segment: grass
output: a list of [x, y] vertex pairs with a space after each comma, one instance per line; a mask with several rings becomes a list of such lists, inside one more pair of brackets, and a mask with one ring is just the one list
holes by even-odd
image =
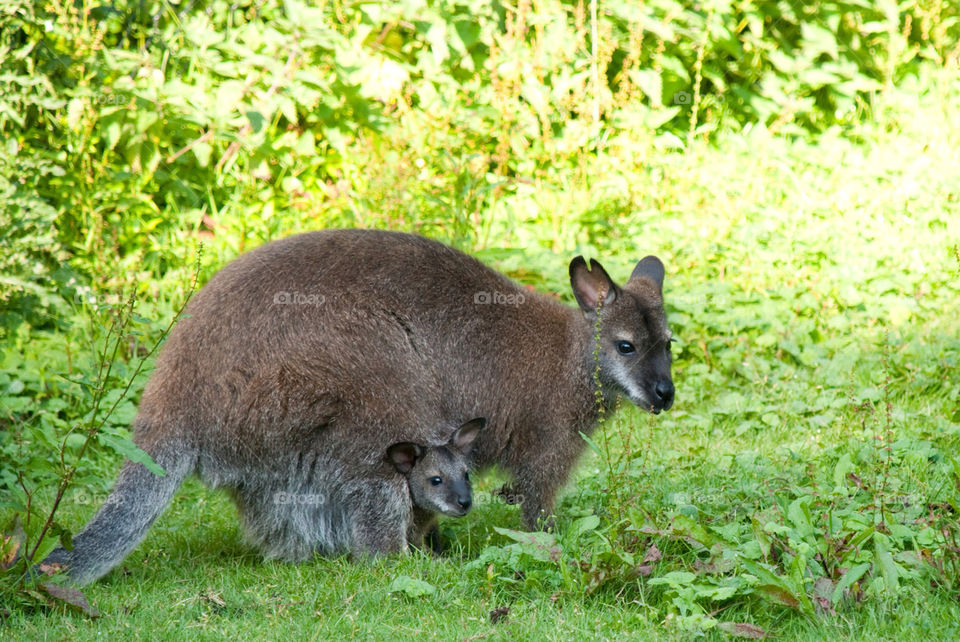
[[[366, 562], [324, 558], [296, 566], [263, 561], [242, 542], [234, 510], [225, 496], [190, 481], [124, 565], [84, 591], [102, 614], [93, 620], [73, 611], [11, 604], [0, 622], [4, 637], [27, 639], [337, 638], [532, 639], [721, 639], [723, 622], [759, 627], [730, 629], [742, 635], [759, 630], [786, 639], [955, 639], [960, 633], [958, 562], [947, 535], [958, 530], [960, 426], [960, 265], [953, 246], [960, 241], [960, 118], [957, 82], [940, 78], [885, 95], [876, 120], [842, 136], [831, 131], [813, 142], [773, 137], [757, 130], [680, 152], [661, 150], [644, 138], [614, 140], [589, 166], [558, 169], [556, 177], [491, 200], [474, 252], [502, 271], [570, 300], [565, 264], [580, 251], [600, 259], [614, 278], [624, 279], [639, 256], [656, 252], [668, 267], [665, 297], [677, 345], [675, 366], [676, 406], [657, 418], [625, 406], [594, 435], [598, 451], [588, 448], [558, 507], [558, 533], [538, 547], [515, 542], [509, 530], [521, 527], [517, 510], [491, 501], [496, 474], [479, 478], [475, 511], [462, 520], [441, 522], [452, 551], [439, 560], [421, 554]], [[42, 362], [64, 336], [47, 335], [4, 347], [4, 371], [65, 369], [61, 356]], [[91, 465], [86, 493], [95, 497], [107, 489], [119, 462], [106, 456]], [[237, 239], [213, 238], [204, 263], [208, 270], [229, 260]], [[70, 497], [59, 519], [79, 529], [95, 508]], [[837, 600], [825, 597], [850, 569], [869, 567]], [[172, 313], [177, 294], [147, 303], [155, 319]], [[183, 272], [149, 284], [153, 292], [177, 292]], [[416, 578], [429, 584], [419, 596], [396, 578]], [[538, 557], [555, 546], [560, 563]]]

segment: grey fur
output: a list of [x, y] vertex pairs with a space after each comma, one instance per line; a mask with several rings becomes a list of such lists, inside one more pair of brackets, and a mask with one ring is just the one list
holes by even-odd
[[153, 459], [167, 472], [163, 477], [157, 476], [140, 464], [127, 461], [122, 468], [113, 490], [104, 504], [81, 533], [73, 538], [73, 551], [58, 547], [44, 560], [43, 564], [60, 564], [70, 569], [71, 581], [82, 585], [101, 577], [126, 557], [144, 537], [149, 528], [170, 502], [176, 490], [192, 469], [196, 460], [172, 447], [153, 453]]
[[[294, 236], [256, 248], [226, 266], [195, 296], [158, 357], [155, 370], [141, 398], [133, 439], [147, 452], [164, 460], [175, 472], [153, 483], [164, 492], [123, 488], [123, 496], [154, 492], [158, 500], [137, 517], [154, 519], [168, 502], [177, 475], [195, 472], [208, 484], [231, 489], [251, 531], [271, 514], [279, 524], [253, 537], [269, 555], [300, 560], [315, 550], [402, 550], [404, 541], [381, 527], [403, 518], [410, 495], [396, 490], [397, 471], [382, 457], [386, 445], [405, 442], [445, 444], [450, 428], [468, 417], [485, 417], [490, 421], [474, 445], [472, 463], [482, 468], [496, 464], [513, 476], [512, 496], [521, 499], [524, 524], [533, 529], [551, 509], [556, 494], [584, 447], [579, 432], [591, 433], [599, 417], [594, 383], [596, 309], [600, 303], [599, 380], [609, 410], [621, 394], [655, 413], [669, 408], [673, 401], [668, 330], [662, 302], [663, 264], [653, 256], [640, 261], [626, 284], [617, 287], [598, 263], [577, 257], [570, 264], [571, 282], [579, 310], [520, 287], [463, 253], [422, 237], [374, 230], [327, 230]], [[112, 527], [131, 534], [112, 539], [109, 519], [98, 516], [76, 540], [85, 544], [70, 556], [76, 578], [95, 579], [136, 545], [149, 523]], [[339, 511], [319, 513], [300, 507], [275, 515], [264, 504], [277, 490], [312, 491], [320, 485]], [[620, 355], [617, 346], [626, 341], [634, 350]]]
[[[305, 466], [300, 452], [285, 476], [257, 474], [264, 471], [251, 471], [245, 483], [228, 486], [239, 512], [246, 539], [268, 559], [304, 562], [316, 553], [331, 555], [342, 553], [379, 554], [403, 552], [409, 543], [421, 547], [426, 539], [436, 548], [435, 529], [437, 512], [456, 517], [465, 516], [473, 502], [469, 478], [471, 444], [486, 422], [480, 417], [459, 427], [445, 445], [429, 447], [409, 442], [390, 446], [383, 458], [391, 464], [372, 477], [344, 474], [343, 462], [320, 455]], [[166, 469], [164, 477], [155, 475], [139, 464], [126, 462], [110, 496], [82, 533], [74, 538], [72, 552], [58, 547], [42, 562], [47, 565], [55, 563], [65, 567], [72, 582], [81, 585], [97, 580], [122, 561], [140, 542], [195, 464], [192, 458], [158, 452], [154, 460]], [[415, 454], [406, 467], [399, 466], [390, 457], [396, 447], [408, 446]], [[436, 487], [428, 481], [435, 476], [443, 482]]]

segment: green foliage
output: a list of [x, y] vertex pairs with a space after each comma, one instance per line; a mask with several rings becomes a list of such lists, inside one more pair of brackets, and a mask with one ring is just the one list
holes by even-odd
[[[0, 507], [13, 514], [17, 534], [2, 541], [4, 580], [0, 588], [6, 599], [33, 598], [47, 604], [47, 598], [27, 586], [33, 564], [43, 559], [56, 544], [72, 549], [72, 533], [59, 522], [58, 510], [63, 502], [90, 504], [89, 491], [103, 488], [103, 471], [92, 467], [93, 453], [101, 448], [140, 463], [159, 476], [166, 473], [130, 439], [129, 429], [136, 413], [130, 394], [141, 391], [146, 379], [141, 375], [146, 361], [172, 327], [172, 322], [160, 333], [151, 351], [139, 345], [142, 330], [150, 327], [150, 321], [132, 312], [135, 301], [132, 297], [118, 305], [93, 305], [91, 320], [98, 324], [89, 329], [94, 355], [83, 353], [75, 364], [67, 351], [67, 370], [77, 369], [55, 379], [50, 386], [45, 379], [46, 367], [26, 363], [24, 344], [15, 344], [0, 366], [0, 409]], [[91, 614], [96, 612], [79, 592], [45, 581], [36, 584], [51, 598]], [[102, 504], [105, 494], [95, 493], [95, 503]]]
[[[538, 186], [556, 181], [556, 168], [572, 167], [585, 176], [595, 154], [637, 138], [665, 148], [691, 142], [723, 125], [736, 129], [758, 125], [794, 133], [822, 131], [836, 124], [850, 129], [870, 106], [877, 91], [917, 73], [919, 61], [955, 65], [960, 25], [956, 6], [939, 2], [880, 3], [823, 1], [796, 6], [786, 0], [702, 3], [604, 1], [594, 21], [587, 2], [492, 3], [479, 0], [323, 3], [318, 7], [299, 0], [232, 4], [218, 0], [181, 6], [164, 0], [117, 0], [112, 3], [12, 0], [0, 12], [0, 175], [4, 319], [3, 327], [56, 321], [79, 283], [124, 285], [121, 273], [160, 277], [185, 262], [199, 237], [222, 239], [230, 253], [294, 229], [320, 225], [372, 225], [417, 230], [465, 247], [487, 244], [506, 195], [531, 199]], [[595, 203], [599, 235], [606, 233], [602, 203]]]
[[[190, 484], [124, 568], [88, 590], [105, 615], [98, 626], [38, 604], [79, 604], [77, 596], [9, 591], [20, 579], [3, 575], [0, 623], [27, 637], [169, 630], [171, 620], [212, 636], [270, 637], [276, 625], [329, 637], [537, 637], [782, 635], [787, 638], [956, 637], [960, 567], [960, 385], [955, 310], [960, 289], [957, 86], [958, 7], [946, 2], [703, 2], [599, 0], [595, 22], [588, 1], [488, 2], [477, 0], [363, 2], [115, 0], [111, 3], [10, 0], [0, 12], [0, 516], [26, 522], [0, 545], [0, 566], [14, 549], [42, 551], [70, 537], [102, 502], [121, 458], [138, 455], [128, 436], [152, 347], [189, 296], [192, 252], [204, 240], [201, 280], [246, 248], [295, 231], [336, 226], [367, 226], [417, 231], [459, 246], [526, 284], [570, 298], [565, 263], [577, 252], [600, 258], [611, 274], [625, 276], [638, 256], [653, 251], [667, 263], [666, 304], [675, 338], [676, 408], [654, 419], [621, 406], [588, 441], [581, 474], [566, 491], [551, 533], [520, 533], [515, 509], [479, 500], [471, 517], [442, 525], [456, 547], [451, 558], [410, 557], [367, 565], [340, 559], [295, 566], [264, 563], [242, 544], [228, 500]], [[139, 318], [114, 292], [129, 292], [138, 302]], [[491, 497], [492, 480], [480, 479], [477, 497]]]

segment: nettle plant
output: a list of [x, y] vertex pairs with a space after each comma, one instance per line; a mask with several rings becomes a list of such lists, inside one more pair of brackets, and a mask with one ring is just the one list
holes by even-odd
[[960, 458], [922, 439], [899, 439], [890, 376], [897, 367], [885, 351], [880, 364], [887, 374], [883, 386], [851, 396], [848, 421], [859, 428], [849, 442], [829, 449], [822, 458], [833, 466], [819, 471], [807, 459], [789, 450], [774, 460], [743, 452], [726, 467], [710, 467], [709, 478], [698, 479], [698, 461], [667, 468], [650, 466], [647, 455], [653, 432], [624, 411], [587, 443], [599, 463], [561, 503], [555, 532], [529, 533], [495, 527], [508, 543], [488, 546], [466, 567], [481, 576], [488, 593], [568, 595], [575, 599], [595, 593], [635, 597], [638, 604], [658, 612], [666, 624], [687, 631], [720, 630], [749, 637], [767, 634], [740, 615], [742, 605], [757, 601], [806, 615], [837, 613], [869, 601], [894, 597], [922, 582], [933, 582], [956, 592], [960, 556]]
[[136, 409], [134, 402], [145, 384], [152, 358], [182, 313], [196, 285], [195, 279], [181, 306], [165, 326], [136, 314], [137, 296], [105, 295], [83, 287], [76, 291], [75, 330], [64, 335], [65, 346], [46, 341], [30, 341], [24, 325], [12, 350], [6, 351], [0, 372], [0, 440], [0, 506], [7, 521], [0, 542], [0, 591], [9, 598], [30, 604], [63, 602], [92, 615], [97, 614], [80, 592], [60, 586], [46, 576], [55, 570], [35, 566], [58, 544], [72, 549], [72, 533], [57, 517], [65, 503], [96, 504], [106, 496], [104, 482], [111, 476], [102, 468], [116, 459], [104, 456], [108, 451], [142, 464], [157, 475], [165, 472], [129, 438]]

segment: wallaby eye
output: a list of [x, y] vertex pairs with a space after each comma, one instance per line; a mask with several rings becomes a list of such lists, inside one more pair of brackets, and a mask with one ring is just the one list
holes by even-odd
[[464, 479], [469, 482], [470, 481], [470, 477], [468, 472], [465, 472], [464, 475]]
[[627, 341], [620, 341], [616, 343], [617, 350], [620, 354], [625, 355], [634, 353], [636, 350], [633, 344]]
[[442, 479], [438, 476], [434, 476], [429, 479], [430, 484], [433, 486], [438, 486], [442, 484]]

